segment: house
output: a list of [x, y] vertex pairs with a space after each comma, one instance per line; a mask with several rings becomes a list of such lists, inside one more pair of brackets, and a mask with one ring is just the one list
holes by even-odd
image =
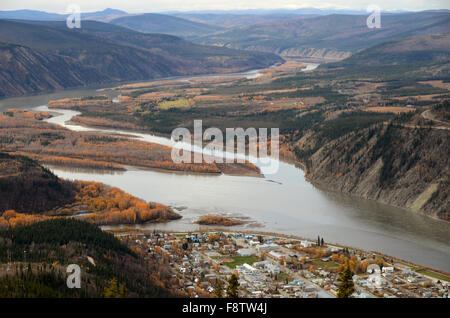
[[266, 244], [261, 244], [256, 247], [260, 252], [267, 252], [279, 249], [279, 246], [277, 244], [273, 243], [268, 243], [270, 244], [264, 243]]
[[316, 291], [316, 287], [314, 285], [308, 284], [309, 285], [305, 285], [303, 288], [304, 292], [312, 292]]
[[367, 278], [368, 285], [376, 288], [380, 288], [384, 285], [387, 284], [387, 281], [381, 277], [380, 273], [374, 273]]
[[295, 286], [300, 286], [304, 285], [304, 284], [303, 280], [299, 279], [295, 279], [288, 284]]
[[370, 264], [367, 268], [367, 272], [372, 274], [377, 273], [381, 273], [380, 267], [376, 264]]
[[393, 273], [394, 271], [394, 267], [383, 267], [382, 270], [383, 273]]
[[329, 272], [324, 270], [320, 270], [319, 275], [323, 277], [328, 277], [328, 276], [330, 273]]
[[265, 266], [265, 270], [270, 273], [273, 274], [277, 275], [278, 274], [281, 272], [279, 267], [276, 265], [269, 263], [268, 262]]
[[284, 255], [275, 251], [270, 251], [268, 254], [268, 255], [277, 260], [280, 260]]
[[258, 270], [254, 267], [246, 263], [244, 263], [243, 266], [246, 270], [253, 272], [253, 271], [257, 271]]
[[236, 253], [240, 256], [251, 256], [255, 255], [255, 252], [251, 249], [245, 248], [243, 248], [236, 251]]
[[266, 264], [270, 263], [267, 261], [261, 261], [253, 263], [253, 266], [257, 268], [263, 268], [267, 265]]
[[309, 241], [304, 240], [303, 239], [300, 243], [301, 246], [307, 248], [312, 247], [313, 245], [313, 243]]

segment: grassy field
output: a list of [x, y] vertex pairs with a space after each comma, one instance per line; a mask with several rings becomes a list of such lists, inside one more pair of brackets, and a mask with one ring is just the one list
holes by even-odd
[[435, 278], [440, 280], [450, 282], [450, 277], [446, 275], [436, 272], [423, 268], [418, 268], [420, 269], [415, 269], [416, 272], [420, 274]]
[[233, 260], [235, 261], [231, 262], [225, 263], [226, 266], [233, 269], [237, 266], [239, 265], [243, 265], [245, 263], [251, 265], [255, 262], [258, 261], [258, 257], [254, 256], [235, 256], [237, 257], [233, 257]]
[[189, 107], [189, 103], [188, 100], [183, 98], [184, 99], [180, 99], [173, 101], [164, 101], [158, 104], [158, 108], [164, 110], [170, 109], [173, 108], [187, 108]]
[[329, 269], [338, 267], [338, 264], [330, 261], [331, 262], [325, 262], [319, 259], [316, 259], [312, 261], [312, 265], [319, 268], [324, 268], [325, 266]]

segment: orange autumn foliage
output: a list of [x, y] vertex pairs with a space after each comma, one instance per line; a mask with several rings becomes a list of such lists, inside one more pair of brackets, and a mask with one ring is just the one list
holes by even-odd
[[41, 221], [49, 219], [50, 217], [43, 215], [34, 215], [22, 213], [19, 213], [13, 210], [6, 210], [0, 217], [0, 229], [6, 229], [10, 227], [15, 228], [13, 227], [28, 225]]
[[214, 215], [210, 214], [208, 215], [202, 216], [196, 223], [203, 225], [218, 225], [227, 226], [240, 225], [244, 222], [237, 220], [227, 217], [225, 217], [218, 215]]
[[103, 183], [89, 182], [79, 182], [80, 190], [76, 197], [77, 204], [87, 205], [92, 213], [81, 216], [81, 218], [99, 225], [129, 224], [133, 224], [149, 222], [158, 222], [176, 219], [181, 217], [170, 208], [164, 205], [156, 203], [148, 203], [142, 200], [124, 192], [116, 187], [108, 188]]

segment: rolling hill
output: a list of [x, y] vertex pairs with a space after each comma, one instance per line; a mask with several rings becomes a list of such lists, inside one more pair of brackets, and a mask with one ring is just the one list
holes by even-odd
[[8, 154], [0, 152], [0, 216], [7, 210], [14, 210], [18, 212], [35, 213], [39, 213], [71, 202], [75, 200], [75, 185], [68, 181], [60, 179], [50, 171], [29, 158], [21, 156], [12, 156]]
[[222, 27], [192, 21], [177, 17], [168, 15], [151, 13], [121, 17], [110, 21], [110, 23], [129, 28], [136, 31], [147, 33], [160, 33], [180, 36], [186, 38], [197, 36], [201, 36], [213, 33], [223, 29]]
[[425, 12], [382, 15], [380, 29], [369, 29], [366, 25], [367, 15], [349, 15], [335, 14], [306, 19], [302, 18], [273, 21], [254, 25], [233, 28], [207, 36], [194, 39], [194, 41], [204, 44], [223, 46], [242, 49], [277, 53], [284, 56], [335, 58], [340, 59], [345, 58], [362, 49], [374, 46], [380, 43], [395, 39], [424, 34], [444, 33], [450, 31], [450, 12]]
[[173, 36], [157, 34], [144, 34], [122, 27], [94, 21], [84, 21], [82, 29], [68, 29], [63, 21], [24, 21], [0, 20], [0, 83], [0, 96], [12, 96], [63, 88], [110, 83], [121, 81], [143, 80], [163, 77], [224, 72], [233, 72], [265, 67], [282, 61], [281, 57], [271, 54], [242, 51], [217, 47], [211, 47], [192, 43]]
[[287, 12], [285, 13], [274, 13], [254, 14], [220, 13], [179, 13], [175, 14], [175, 16], [196, 22], [212, 25], [218, 26], [224, 28], [228, 28], [258, 24], [274, 21], [286, 19], [292, 19], [301, 17], [305, 18], [319, 16], [316, 14], [304, 14], [304, 15], [293, 13]]
[[329, 68], [338, 67], [367, 66], [406, 65], [404, 64], [427, 63], [445, 63], [450, 61], [450, 33], [441, 34], [419, 35], [400, 39], [392, 40], [382, 43], [370, 48], [363, 50], [344, 60], [337, 63], [324, 65]]
[[[65, 20], [68, 15], [66, 14], [51, 13], [43, 11], [31, 10], [10, 10], [8, 11], [0, 11], [0, 19], [18, 19], [22, 20], [43, 21], [56, 21]], [[102, 11], [90, 12], [85, 12], [81, 13], [81, 18], [84, 19], [95, 20], [105, 22], [112, 20], [112, 19], [127, 15], [129, 14], [124, 11], [108, 8]]]

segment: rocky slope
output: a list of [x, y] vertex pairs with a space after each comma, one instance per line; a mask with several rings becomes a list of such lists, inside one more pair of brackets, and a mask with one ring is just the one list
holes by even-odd
[[[450, 141], [450, 131], [422, 117], [420, 113], [411, 116], [400, 117], [387, 124], [379, 124], [363, 130], [350, 133], [323, 145], [308, 158], [304, 160], [309, 180], [322, 187], [377, 201], [450, 221], [450, 197], [449, 192], [450, 176], [449, 163]], [[449, 102], [444, 105], [445, 113], [450, 111]]]

